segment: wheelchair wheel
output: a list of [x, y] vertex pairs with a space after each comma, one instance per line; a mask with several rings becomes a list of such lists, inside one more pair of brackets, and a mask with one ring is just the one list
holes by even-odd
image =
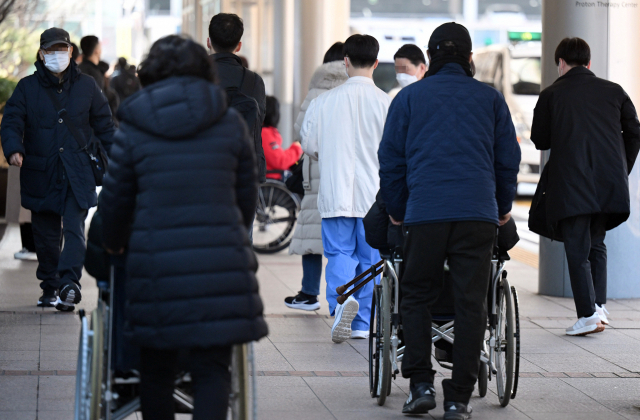
[[248, 420], [252, 418], [252, 405], [249, 368], [249, 344], [243, 344], [241, 345], [233, 345], [232, 350], [231, 375], [231, 393], [229, 401], [230, 412], [232, 420]]
[[92, 344], [90, 386], [90, 420], [98, 420], [102, 418], [102, 414], [103, 380], [105, 371], [104, 358], [104, 338], [105, 330], [104, 303], [100, 300], [98, 306], [92, 313], [91, 318], [91, 327], [92, 333], [91, 340]]
[[380, 318], [381, 324], [379, 329], [382, 342], [378, 345], [381, 349], [380, 356], [380, 363], [378, 364], [379, 374], [377, 397], [377, 401], [378, 405], [383, 406], [387, 397], [390, 393], [391, 387], [391, 368], [390, 347], [391, 341], [390, 337], [391, 327], [391, 294], [388, 279], [383, 278], [381, 282], [381, 314]]
[[515, 286], [511, 286], [511, 291], [512, 291], [515, 313], [515, 324], [516, 328], [515, 335], [516, 348], [515, 363], [515, 367], [514, 382], [511, 397], [511, 399], [515, 399], [517, 391], [519, 377], [520, 357], [520, 334], [519, 311], [519, 304], [517, 292]]
[[480, 364], [480, 369], [478, 377], [478, 391], [480, 397], [485, 397], [487, 393], [488, 385], [488, 365], [482, 362]]
[[272, 180], [268, 180], [259, 186], [259, 196], [253, 228], [253, 249], [258, 253], [270, 254], [278, 252], [288, 247], [291, 242], [298, 213], [300, 209], [300, 201], [298, 196], [288, 190], [284, 183]]
[[372, 300], [370, 320], [369, 349], [369, 380], [370, 394], [372, 398], [376, 398], [378, 396], [379, 366], [380, 357], [379, 340], [380, 333], [379, 329], [381, 324], [380, 317], [381, 310], [380, 305], [381, 285], [375, 285], [372, 296]]
[[511, 288], [506, 278], [506, 273], [504, 273], [499, 290], [500, 298], [498, 302], [498, 318], [496, 326], [496, 345], [495, 349], [496, 355], [496, 365], [497, 373], [496, 377], [498, 396], [502, 407], [506, 407], [509, 403], [514, 383], [515, 364], [516, 354], [516, 327], [514, 307], [514, 300]]
[[84, 311], [80, 309], [79, 314], [81, 322], [81, 326], [76, 377], [75, 404], [74, 420], [90, 420], [90, 410], [91, 406], [90, 401], [87, 397], [90, 393], [91, 358], [92, 351], [90, 341], [90, 336], [91, 332], [89, 328], [89, 324]]

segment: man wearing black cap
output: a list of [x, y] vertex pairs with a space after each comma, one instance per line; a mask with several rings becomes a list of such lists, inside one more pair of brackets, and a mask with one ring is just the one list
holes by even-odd
[[484, 304], [487, 296], [492, 250], [497, 228], [509, 220], [520, 160], [520, 151], [511, 117], [503, 96], [496, 90], [473, 79], [471, 70], [472, 46], [468, 31], [461, 24], [447, 23], [434, 30], [429, 43], [430, 66], [425, 79], [408, 86], [399, 92], [390, 107], [379, 152], [381, 193], [393, 223], [404, 223], [406, 267], [401, 284], [403, 299], [401, 305], [405, 343], [402, 375], [410, 379], [410, 395], [403, 408], [405, 414], [425, 413], [435, 407], [434, 371], [431, 364], [431, 306], [439, 296], [443, 283], [443, 265], [447, 259], [454, 293], [456, 339], [453, 350], [453, 378], [443, 380], [445, 420], [468, 419], [472, 410], [467, 406], [481, 366], [479, 358], [487, 320]]
[[[21, 196], [22, 206], [32, 211], [32, 226], [39, 266], [36, 275], [41, 281], [42, 295], [37, 304], [42, 307], [54, 307], [62, 311], [72, 311], [81, 298], [80, 282], [85, 251], [84, 225], [88, 210], [97, 204], [96, 183], [89, 154], [79, 145], [98, 141], [109, 151], [114, 131], [110, 110], [106, 99], [92, 78], [81, 73], [73, 60], [69, 34], [61, 28], [49, 28], [41, 35], [35, 74], [21, 79], [6, 105], [0, 132], [4, 153], [10, 164], [21, 168]], [[64, 237], [64, 249], [61, 251], [61, 237]]]

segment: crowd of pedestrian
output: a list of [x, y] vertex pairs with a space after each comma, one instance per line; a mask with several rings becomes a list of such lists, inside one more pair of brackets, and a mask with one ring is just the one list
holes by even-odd
[[[464, 26], [454, 23], [441, 24], [431, 35], [426, 56], [418, 46], [405, 44], [394, 56], [398, 87], [388, 95], [376, 86], [372, 76], [378, 64], [379, 43], [373, 36], [356, 34], [331, 46], [312, 78], [295, 125], [295, 142], [285, 150], [278, 128], [280, 111], [278, 99], [266, 95], [264, 82], [240, 55], [244, 25], [237, 15], [220, 13], [211, 18], [207, 48], [183, 36], [172, 35], [156, 41], [138, 68], [120, 58], [113, 74], [101, 59], [101, 41], [93, 35], [82, 38], [79, 51], [65, 30], [50, 27], [41, 34], [35, 73], [21, 80], [6, 106], [0, 134], [8, 163], [21, 168], [21, 205], [30, 211], [42, 293], [37, 305], [71, 312], [80, 301], [83, 262], [107, 260], [107, 254], [126, 260], [126, 337], [141, 349], [140, 398], [144, 418], [174, 419], [172, 398], [179, 351], [188, 350], [195, 402], [194, 420], [226, 418], [230, 384], [231, 345], [258, 340], [268, 334], [256, 277], [257, 261], [251, 245], [259, 182], [280, 178], [294, 164], [301, 166], [304, 196], [289, 253], [302, 256], [303, 277], [299, 294], [284, 298], [288, 308], [318, 310], [324, 255], [327, 303], [332, 317], [331, 339], [336, 343], [369, 337], [373, 281], [338, 305], [336, 288], [372, 267], [381, 257], [368, 241], [363, 220], [373, 205], [384, 208], [404, 239], [405, 270], [401, 280], [401, 312], [405, 350], [401, 374], [410, 380], [410, 394], [401, 412], [418, 415], [436, 408], [431, 335], [431, 308], [444, 289], [453, 294], [456, 330], [452, 378], [443, 380], [445, 420], [470, 418], [469, 400], [478, 376], [482, 342], [487, 324], [486, 301], [491, 260], [497, 229], [509, 221], [520, 161], [520, 149], [509, 110], [501, 92], [474, 79], [472, 39]], [[580, 38], [566, 38], [556, 50], [559, 79], [542, 93], [536, 106], [531, 137], [538, 149], [552, 151], [531, 207], [531, 230], [564, 242], [578, 319], [566, 334], [583, 335], [603, 331], [606, 323], [606, 232], [624, 222], [630, 214], [628, 177], [640, 149], [640, 124], [632, 102], [620, 86], [596, 77], [590, 70], [590, 47]], [[99, 204], [95, 187], [103, 185], [100, 204], [87, 253], [84, 228], [89, 209]], [[108, 277], [104, 263], [96, 275], [103, 288]], [[445, 262], [449, 270], [449, 287], [443, 287]]]

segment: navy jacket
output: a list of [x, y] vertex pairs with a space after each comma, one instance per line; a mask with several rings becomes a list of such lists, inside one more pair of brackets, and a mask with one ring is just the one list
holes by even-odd
[[94, 134], [101, 142], [108, 153], [115, 129], [108, 103], [94, 79], [81, 73], [74, 62], [64, 76], [62, 83], [38, 60], [35, 73], [22, 79], [6, 105], [0, 133], [4, 153], [7, 160], [15, 153], [23, 153], [24, 159], [20, 174], [22, 206], [36, 212], [46, 211], [62, 214], [68, 184], [80, 206], [85, 209], [95, 206], [97, 202], [96, 186], [88, 155], [80, 147], [65, 124], [60, 122], [54, 105], [44, 89], [52, 89], [56, 94], [60, 103], [68, 112], [68, 116], [88, 143]]
[[460, 65], [451, 63], [445, 65], [439, 72], [401, 90], [390, 106], [379, 151], [381, 193], [390, 215], [397, 220], [403, 220], [407, 225], [457, 221], [485, 221], [498, 224], [498, 217], [509, 212], [515, 195], [520, 159], [520, 151], [511, 117], [503, 96], [497, 90], [467, 76]]
[[258, 186], [255, 156], [246, 125], [235, 109], [227, 109], [224, 91], [216, 85], [195, 77], [173, 77], [153, 84], [128, 98], [119, 109], [118, 116], [121, 123], [115, 137], [110, 164], [101, 195], [100, 210], [103, 220], [103, 237], [107, 248], [115, 250], [128, 248], [127, 273], [127, 334], [138, 344], [149, 347], [168, 349], [221, 346], [257, 340], [268, 334], [256, 278], [257, 261], [248, 238], [248, 229], [255, 213]]

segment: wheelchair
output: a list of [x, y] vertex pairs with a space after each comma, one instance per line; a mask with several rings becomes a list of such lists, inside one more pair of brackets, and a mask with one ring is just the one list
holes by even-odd
[[[290, 245], [293, 235], [298, 213], [300, 212], [301, 200], [299, 196], [289, 190], [282, 180], [268, 179], [259, 186], [259, 194], [253, 230], [253, 248], [256, 253], [269, 254], [276, 253], [286, 248]], [[268, 173], [280, 174], [284, 180], [285, 171], [268, 171]]]
[[[391, 381], [400, 373], [399, 364], [403, 360], [404, 348], [401, 339], [402, 329], [400, 313], [400, 282], [403, 266], [402, 247], [397, 247], [387, 252], [381, 252], [382, 260], [349, 283], [338, 288], [338, 303], [342, 303], [352, 294], [366, 283], [382, 274], [379, 284], [374, 285], [370, 324], [369, 347], [369, 389], [371, 397], [377, 399], [378, 405], [383, 406], [391, 390]], [[499, 250], [497, 239], [492, 256], [489, 291], [487, 299], [488, 316], [486, 333], [480, 357], [481, 365], [478, 377], [478, 390], [481, 397], [486, 396], [489, 381], [495, 377], [499, 402], [502, 407], [506, 407], [516, 396], [518, 384], [520, 351], [520, 331], [517, 289], [509, 284], [505, 264], [509, 259], [508, 253]], [[455, 328], [454, 315], [432, 313], [432, 343], [436, 345], [445, 343], [454, 344]], [[434, 356], [443, 368], [452, 369], [453, 365], [445, 360]]]
[[[83, 309], [79, 311], [81, 326], [76, 379], [74, 420], [122, 420], [140, 409], [139, 386], [139, 373], [136, 369], [139, 359], [139, 353], [135, 358], [136, 348], [127, 344], [116, 330], [123, 327], [122, 310], [124, 303], [122, 293], [124, 289], [122, 282], [114, 281], [114, 268], [112, 266], [110, 288], [100, 290], [97, 308], [91, 313], [90, 320]], [[255, 366], [252, 343], [234, 346], [232, 351], [231, 376], [232, 380], [229, 404], [229, 418], [236, 420], [248, 420], [256, 418], [257, 409], [255, 395]], [[191, 392], [191, 381], [189, 373], [179, 373], [176, 378], [173, 396], [177, 413], [191, 413], [194, 407]]]

